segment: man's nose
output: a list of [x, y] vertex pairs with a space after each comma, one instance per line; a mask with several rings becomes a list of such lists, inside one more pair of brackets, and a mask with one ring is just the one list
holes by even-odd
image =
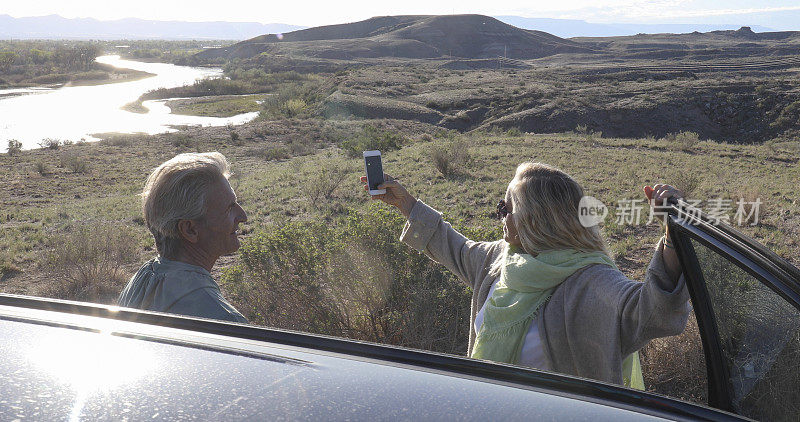
[[248, 219], [246, 211], [240, 206], [239, 205], [240, 215], [240, 222], [247, 222]]

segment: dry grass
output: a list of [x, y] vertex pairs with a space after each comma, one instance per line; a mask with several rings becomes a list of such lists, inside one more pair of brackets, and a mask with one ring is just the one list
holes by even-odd
[[98, 226], [79, 225], [64, 234], [54, 236], [51, 240], [52, 247], [47, 256], [46, 267], [59, 281], [50, 285], [43, 294], [49, 297], [104, 303], [113, 303], [129, 277], [125, 265], [138, 261], [139, 253], [135, 236], [125, 230], [121, 230], [111, 225], [102, 223]]
[[654, 339], [641, 350], [642, 366], [647, 390], [701, 404], [707, 404], [707, 377], [704, 353], [696, 319], [693, 312], [683, 333], [677, 336]]
[[[765, 197], [759, 188], [755, 186], [747, 186], [736, 189], [732, 199], [732, 205], [736, 211], [741, 203], [741, 225], [753, 225], [767, 217], [768, 210], [764, 207]], [[732, 223], [739, 224], [738, 219], [732, 219]]]

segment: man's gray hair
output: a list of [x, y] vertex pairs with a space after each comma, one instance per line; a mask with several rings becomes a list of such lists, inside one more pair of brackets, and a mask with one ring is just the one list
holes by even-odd
[[188, 153], [180, 154], [162, 164], [149, 175], [141, 195], [145, 224], [154, 237], [158, 252], [162, 257], [173, 258], [178, 251], [182, 242], [178, 229], [178, 221], [203, 219], [206, 212], [206, 196], [211, 185], [230, 176], [229, 165], [224, 155], [218, 152], [207, 153]]

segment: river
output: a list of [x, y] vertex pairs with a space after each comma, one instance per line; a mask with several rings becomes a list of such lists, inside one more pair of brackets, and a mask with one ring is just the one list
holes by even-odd
[[225, 118], [173, 115], [163, 102], [167, 100], [146, 101], [142, 105], [150, 111], [142, 114], [125, 111], [120, 108], [137, 99], [145, 92], [159, 88], [169, 88], [192, 84], [199, 79], [222, 76], [222, 70], [218, 68], [199, 68], [160, 63], [148, 63], [122, 59], [118, 56], [100, 56], [95, 61], [117, 67], [150, 72], [154, 76], [134, 81], [88, 86], [63, 87], [55, 89], [20, 89], [0, 90], [0, 152], [5, 151], [8, 139], [16, 139], [22, 142], [24, 149], [37, 148], [42, 139], [49, 138], [77, 142], [81, 140], [92, 141], [99, 140], [94, 135], [113, 132], [157, 134], [176, 130], [170, 126], [181, 125], [216, 126], [244, 123], [256, 117], [258, 113], [247, 113]]

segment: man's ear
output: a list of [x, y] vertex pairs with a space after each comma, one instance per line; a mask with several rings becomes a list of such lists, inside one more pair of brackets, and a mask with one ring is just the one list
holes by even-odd
[[199, 240], [198, 226], [198, 222], [193, 220], [185, 219], [179, 221], [177, 226], [180, 237], [184, 240], [190, 243], [197, 243]]

